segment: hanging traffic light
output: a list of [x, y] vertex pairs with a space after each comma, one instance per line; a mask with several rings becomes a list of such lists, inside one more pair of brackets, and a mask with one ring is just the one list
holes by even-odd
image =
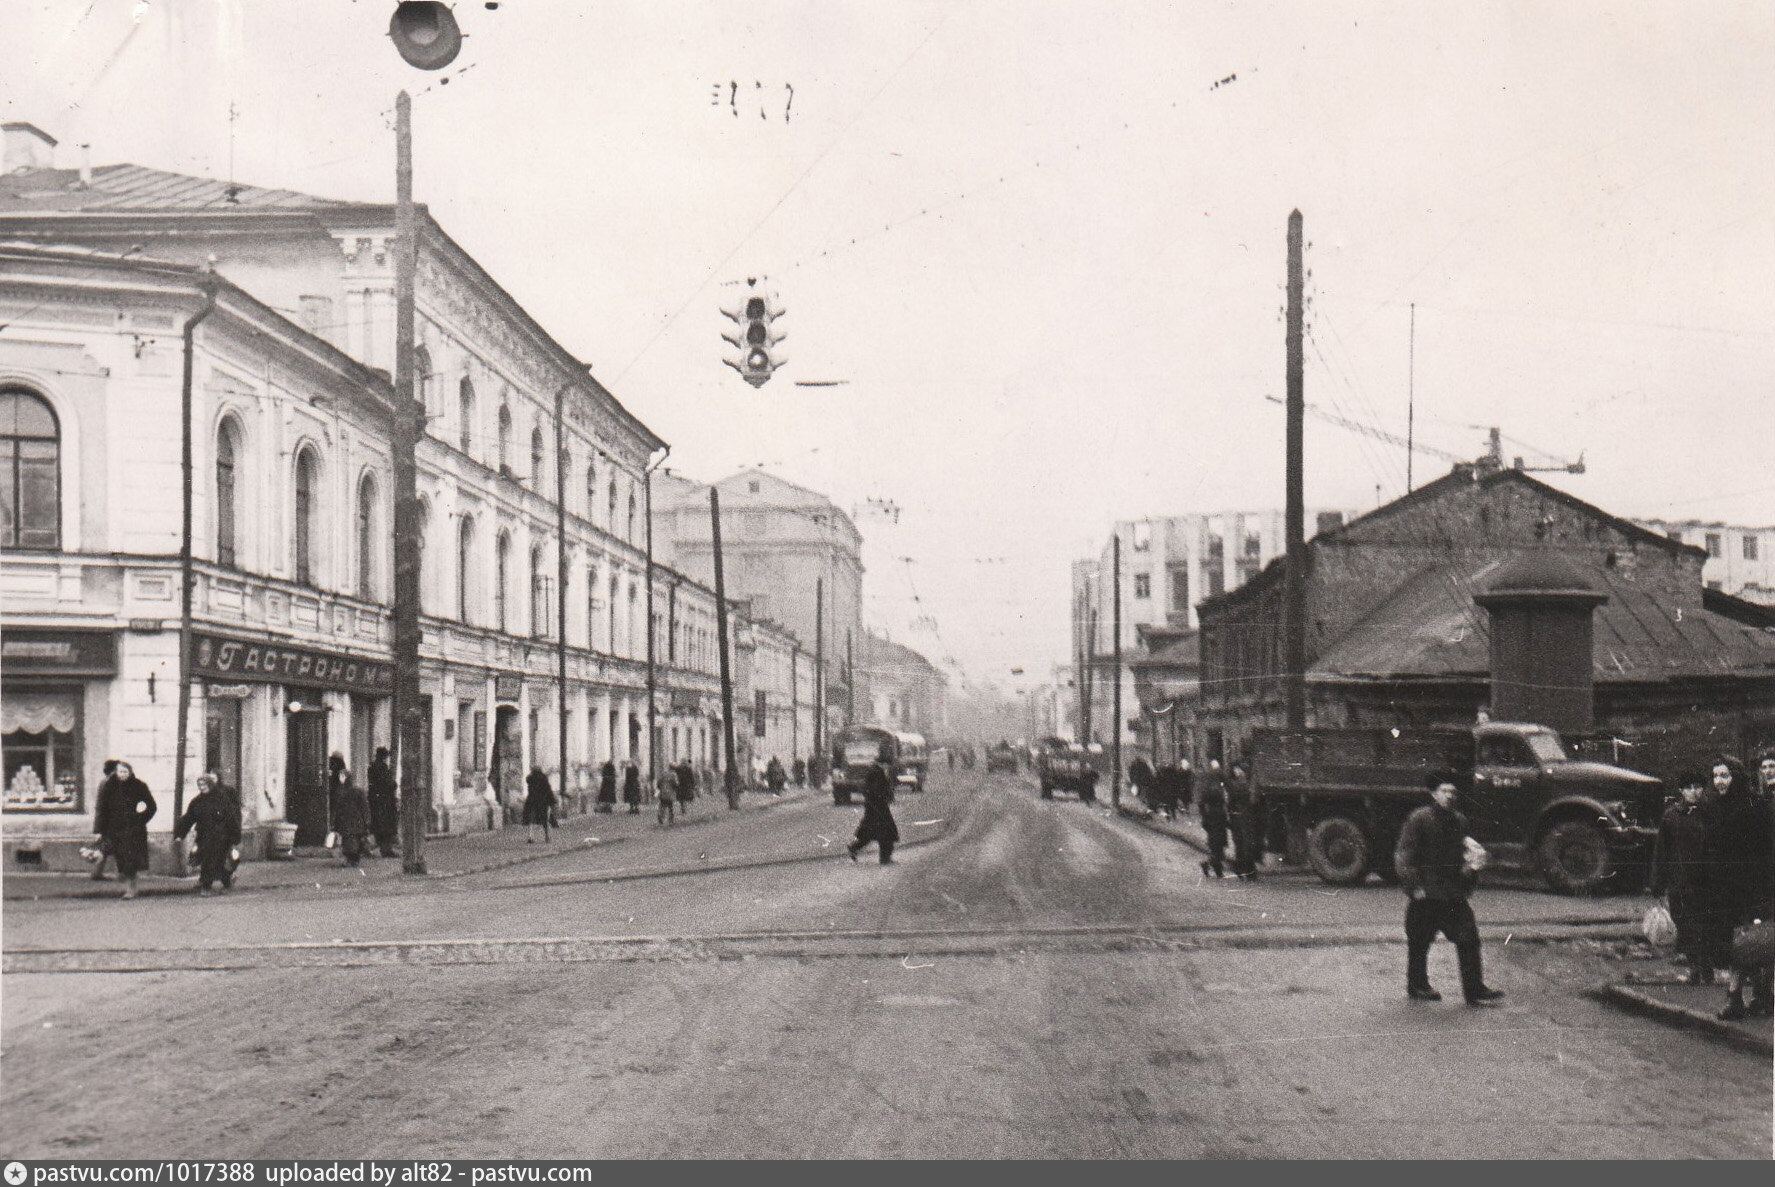
[[388, 34], [402, 58], [409, 64], [423, 70], [438, 70], [450, 64], [461, 50], [462, 36], [450, 7], [436, 0], [402, 0], [396, 7], [391, 19]]
[[756, 279], [748, 279], [746, 299], [735, 309], [722, 309], [723, 314], [736, 323], [735, 334], [722, 334], [722, 338], [741, 352], [738, 356], [723, 358], [724, 362], [735, 369], [750, 384], [756, 388], [768, 382], [775, 370], [788, 362], [776, 347], [787, 335], [774, 327], [774, 322], [785, 314], [775, 294], [758, 288]]

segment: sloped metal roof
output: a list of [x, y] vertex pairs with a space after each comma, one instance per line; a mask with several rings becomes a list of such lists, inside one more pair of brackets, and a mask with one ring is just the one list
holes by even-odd
[[242, 209], [275, 210], [309, 210], [344, 207], [352, 204], [291, 191], [202, 178], [123, 163], [93, 168], [90, 185], [81, 186], [77, 169], [26, 170], [0, 176], [0, 212], [164, 212], [227, 211]]
[[[1390, 679], [1483, 678], [1489, 674], [1489, 615], [1471, 600], [1491, 583], [1501, 562], [1452, 563], [1424, 569], [1322, 654], [1308, 675], [1332, 679]], [[1610, 599], [1595, 611], [1593, 622], [1593, 670], [1598, 683], [1624, 683], [1726, 676], [1775, 678], [1775, 631], [1751, 626], [1698, 606], [1675, 606], [1613, 571], [1583, 564], [1584, 575]]]

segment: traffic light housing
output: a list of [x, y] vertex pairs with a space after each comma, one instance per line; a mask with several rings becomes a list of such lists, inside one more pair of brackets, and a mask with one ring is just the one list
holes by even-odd
[[462, 35], [449, 6], [436, 0], [402, 0], [396, 7], [391, 19], [388, 34], [402, 58], [410, 65], [423, 70], [440, 70], [454, 61], [461, 49]]
[[787, 360], [777, 346], [787, 335], [774, 325], [786, 312], [775, 294], [758, 288], [756, 281], [748, 280], [744, 300], [735, 308], [721, 310], [736, 325], [733, 333], [723, 333], [722, 338], [741, 353], [736, 356], [725, 357], [723, 361], [738, 372], [745, 381], [757, 388], [768, 382], [775, 370], [786, 364]]

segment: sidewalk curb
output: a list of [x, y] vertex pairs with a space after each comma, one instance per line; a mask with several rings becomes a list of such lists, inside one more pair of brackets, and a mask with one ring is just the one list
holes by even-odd
[[[464, 868], [429, 872], [412, 881], [397, 873], [385, 878], [367, 879], [357, 885], [411, 885], [426, 881], [446, 881], [571, 855], [590, 849], [638, 841], [643, 837], [620, 836], [607, 839], [588, 837], [558, 848], [548, 847], [536, 852], [527, 851]], [[119, 899], [121, 883], [111, 880], [62, 888], [68, 881], [88, 881], [88, 875], [75, 873], [51, 874], [11, 874], [7, 877], [55, 879], [49, 885], [55, 893], [9, 896], [7, 901], [40, 901], [44, 899], [89, 900]], [[138, 898], [192, 895], [198, 885], [196, 874], [184, 876], [148, 875], [157, 881], [139, 885]], [[309, 888], [317, 885], [311, 879], [288, 877], [264, 883], [237, 885], [226, 892], [231, 895], [252, 894]], [[674, 827], [692, 827], [727, 819], [736, 814], [724, 808], [677, 821]], [[805, 789], [762, 800], [754, 810], [765, 811], [808, 799]], [[277, 866], [281, 875], [285, 862], [253, 864]]]
[[1156, 823], [1151, 815], [1142, 813], [1125, 806], [1112, 806], [1110, 810], [1122, 817], [1133, 821], [1150, 831], [1176, 839], [1205, 855], [1208, 851], [1205, 841], [1199, 841], [1193, 836], [1179, 828], [1165, 828]]
[[1629, 985], [1612, 983], [1589, 990], [1587, 996], [1633, 1013], [1652, 1018], [1679, 1028], [1698, 1030], [1715, 1040], [1735, 1048], [1766, 1056], [1775, 1055], [1775, 1044], [1770, 1039], [1749, 1033], [1700, 1011], [1662, 1001]]

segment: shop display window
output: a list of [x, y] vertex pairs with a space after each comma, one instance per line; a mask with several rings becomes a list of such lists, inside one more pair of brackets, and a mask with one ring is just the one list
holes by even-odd
[[85, 807], [80, 767], [81, 698], [78, 691], [7, 691], [0, 703], [0, 739], [3, 743], [4, 773], [3, 807], [9, 811], [82, 811]]

